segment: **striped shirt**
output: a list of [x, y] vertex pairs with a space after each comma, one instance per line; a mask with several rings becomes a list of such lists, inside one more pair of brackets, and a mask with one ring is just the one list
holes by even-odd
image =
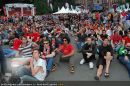
[[23, 56], [28, 57], [32, 57], [32, 44], [34, 43], [29, 43], [28, 45], [24, 47], [20, 47], [19, 50], [21, 51], [22, 55]]

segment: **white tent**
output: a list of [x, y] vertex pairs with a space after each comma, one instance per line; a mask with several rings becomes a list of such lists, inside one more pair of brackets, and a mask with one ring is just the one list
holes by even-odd
[[66, 8], [65, 10], [64, 6], [61, 8], [62, 9], [57, 12], [52, 14], [57, 14], [66, 13]]
[[79, 11], [78, 13], [77, 11], [73, 9], [71, 10], [68, 8], [64, 9], [66, 8], [62, 7], [60, 11], [59, 9], [59, 11], [52, 14], [68, 14], [66, 13], [78, 14], [82, 12]]
[[82, 11], [77, 11], [74, 9], [72, 9], [71, 12], [73, 14], [80, 14], [81, 12]]

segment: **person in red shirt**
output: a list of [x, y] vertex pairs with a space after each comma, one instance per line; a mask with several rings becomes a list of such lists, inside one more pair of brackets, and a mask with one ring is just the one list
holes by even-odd
[[15, 37], [13, 44], [13, 49], [17, 51], [18, 51], [19, 48], [22, 43], [22, 41], [20, 39], [16, 38]]
[[40, 38], [40, 34], [34, 29], [32, 34], [33, 42], [38, 42]]
[[121, 13], [122, 16], [125, 17], [127, 16], [127, 13], [123, 10]]
[[115, 51], [118, 51], [121, 45], [122, 40], [122, 36], [118, 34], [120, 33], [118, 31], [114, 31], [114, 34], [109, 38], [111, 38], [111, 42], [112, 46]]
[[99, 21], [100, 17], [100, 13], [98, 12], [96, 12], [95, 16], [97, 21]]
[[73, 59], [75, 50], [73, 45], [70, 43], [70, 39], [68, 37], [64, 37], [63, 40], [63, 44], [56, 50], [56, 54], [57, 53], [55, 58], [54, 59], [54, 65], [52, 71], [55, 71], [57, 67], [57, 65], [59, 65], [60, 60], [64, 61], [69, 60], [70, 68], [70, 72], [73, 73], [74, 73], [74, 66]]
[[130, 44], [130, 30], [127, 35], [127, 36], [124, 37], [122, 41], [123, 45], [126, 46], [129, 44]]

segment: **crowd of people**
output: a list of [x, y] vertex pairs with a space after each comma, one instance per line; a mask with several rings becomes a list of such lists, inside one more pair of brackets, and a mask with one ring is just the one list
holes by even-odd
[[[120, 13], [115, 11], [114, 13], [108, 12], [109, 11], [105, 11], [103, 12], [93, 12], [77, 14], [72, 14], [46, 15], [23, 17], [1, 17], [0, 20], [0, 34], [1, 46], [9, 45], [9, 47], [4, 47], [2, 51], [2, 49], [0, 49], [0, 54], [2, 58], [29, 58], [25, 63], [16, 70], [15, 75], [21, 77], [23, 81], [43, 81], [50, 73], [56, 71], [58, 68], [60, 60], [61, 61], [65, 61], [69, 62], [69, 67], [70, 73], [74, 73], [75, 71], [75, 63], [73, 59], [75, 58], [75, 54], [76, 52], [81, 53], [83, 57], [79, 63], [80, 64], [89, 63], [89, 65], [90, 69], [94, 68], [94, 60], [97, 60], [97, 73], [93, 79], [100, 80], [104, 67], [105, 69], [105, 78], [109, 77], [110, 73], [110, 66], [112, 59], [113, 59], [117, 58], [121, 64], [122, 63], [128, 70], [129, 76], [130, 78], [130, 52], [129, 54], [130, 48], [130, 14], [129, 10], [128, 12], [123, 11]], [[74, 38], [76, 43], [76, 47], [74, 47], [74, 43], [72, 42], [72, 38]], [[98, 55], [98, 59], [95, 58], [96, 53]], [[114, 56], [117, 55], [117, 57]], [[6, 67], [1, 67], [4, 68]]]

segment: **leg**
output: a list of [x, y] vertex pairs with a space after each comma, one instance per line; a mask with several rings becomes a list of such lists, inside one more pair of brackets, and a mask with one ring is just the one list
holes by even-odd
[[106, 62], [105, 63], [105, 58], [104, 60], [103, 56], [100, 55], [98, 60], [97, 63], [97, 73], [95, 77], [95, 80], [99, 80], [101, 77], [103, 70], [104, 67]]
[[84, 62], [88, 62], [87, 58], [87, 54], [86, 53], [82, 53], [83, 57], [83, 59], [86, 61]]
[[8, 57], [6, 58], [13, 56], [15, 56], [16, 53], [17, 52], [11, 49], [3, 49], [5, 57]]
[[20, 76], [21, 77], [25, 75], [33, 76], [32, 75], [31, 70], [30, 70], [24, 66], [21, 66], [21, 67], [17, 69], [16, 74], [16, 76]]
[[111, 53], [109, 52], [107, 52], [106, 56], [103, 57], [106, 59], [106, 65], [105, 76], [108, 77], [109, 77], [109, 71], [110, 65], [112, 58]]
[[126, 69], [127, 68], [129, 76], [130, 78], [130, 61], [125, 61], [124, 57], [125, 58], [124, 56], [120, 56], [119, 59], [120, 62], [124, 65], [125, 65]]
[[55, 65], [59, 65], [60, 59], [62, 56], [62, 52], [57, 52], [56, 57], [54, 59], [54, 63]]
[[52, 56], [51, 58], [47, 58], [47, 70], [49, 73], [52, 69], [53, 64], [53, 60], [54, 60]]
[[100, 78], [102, 74], [103, 69], [103, 65], [99, 65], [99, 67], [98, 67], [96, 76], [100, 79]]
[[39, 80], [35, 78], [35, 77], [27, 75], [25, 75], [20, 78], [24, 81], [37, 81]]
[[116, 52], [120, 49], [121, 45], [117, 45], [115, 49]]
[[3, 59], [2, 57], [1, 64], [1, 71], [2, 75], [6, 75], [5, 74], [7, 70], [7, 61], [5, 57]]
[[69, 62], [70, 68], [70, 72], [73, 73], [75, 72], [74, 61], [74, 55], [70, 57], [69, 58]]
[[80, 52], [82, 48], [82, 46], [85, 44], [82, 42], [77, 42], [77, 47], [79, 51]]
[[62, 57], [62, 53], [61, 52], [57, 52], [56, 57], [54, 59], [54, 64], [52, 70], [53, 71], [55, 71], [57, 67], [58, 64], [59, 66], [60, 58]]

